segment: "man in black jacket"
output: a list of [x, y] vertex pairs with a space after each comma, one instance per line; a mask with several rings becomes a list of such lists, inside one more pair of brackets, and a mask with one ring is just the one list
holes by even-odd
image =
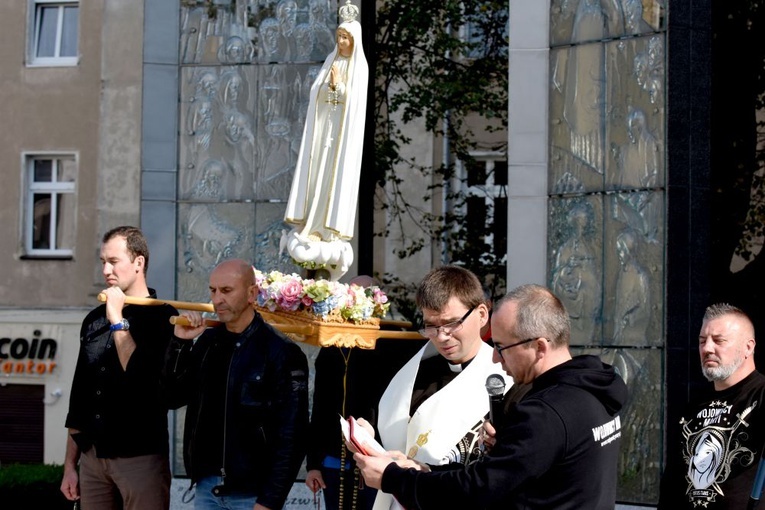
[[256, 510], [281, 509], [293, 484], [305, 454], [308, 423], [308, 369], [306, 357], [300, 347], [265, 322], [253, 308], [257, 293], [252, 266], [247, 261], [237, 259], [222, 262], [213, 271], [210, 278], [211, 301], [222, 324], [207, 330], [201, 315], [196, 312], [182, 312], [189, 319], [190, 326], [176, 325], [167, 364], [169, 393], [173, 407], [187, 406], [184, 436], [184, 458], [187, 472], [195, 485], [195, 510], [203, 510], [247, 506]]
[[393, 461], [403, 456], [399, 451], [377, 456], [354, 455], [367, 483], [393, 495], [402, 506], [410, 510], [451, 508], [472, 509], [566, 509], [613, 510], [615, 505], [621, 421], [618, 413], [627, 398], [627, 387], [613, 369], [593, 356], [571, 357], [568, 346], [570, 330], [568, 314], [559, 299], [546, 288], [535, 285], [524, 285], [510, 292], [495, 306], [492, 318], [492, 331], [495, 347], [494, 358], [518, 384], [532, 384], [529, 391], [506, 415], [496, 434], [496, 441], [488, 454], [467, 465], [427, 466], [408, 459]]

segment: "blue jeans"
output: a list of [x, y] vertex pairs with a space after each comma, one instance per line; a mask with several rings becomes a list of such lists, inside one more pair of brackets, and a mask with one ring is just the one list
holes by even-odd
[[215, 496], [212, 492], [214, 487], [221, 484], [222, 479], [218, 476], [212, 476], [203, 478], [196, 484], [194, 502], [194, 510], [252, 510], [257, 500], [257, 496], [249, 492], [233, 492], [220, 496]]
[[349, 461], [343, 477], [343, 508], [339, 508], [339, 498], [341, 489], [339, 463], [339, 459], [334, 459], [337, 463], [337, 468], [328, 466], [325, 458], [325, 462], [321, 469], [323, 479], [327, 487], [323, 490], [326, 510], [344, 510], [353, 508], [353, 498], [354, 486], [356, 487], [357, 497], [355, 508], [357, 510], [371, 510], [378, 490], [366, 486], [363, 482], [361, 475], [356, 479], [354, 475], [354, 467]]

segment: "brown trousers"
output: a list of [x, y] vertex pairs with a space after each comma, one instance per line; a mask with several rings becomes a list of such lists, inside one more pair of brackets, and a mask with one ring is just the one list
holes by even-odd
[[79, 473], [79, 485], [82, 510], [168, 510], [169, 506], [171, 477], [167, 455], [148, 455], [126, 458], [101, 459], [96, 457], [95, 448], [92, 448], [80, 456]]

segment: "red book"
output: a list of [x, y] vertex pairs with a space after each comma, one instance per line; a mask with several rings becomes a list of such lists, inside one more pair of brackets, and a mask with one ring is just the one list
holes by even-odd
[[340, 415], [341, 427], [346, 441], [352, 444], [357, 451], [365, 455], [370, 455], [370, 452], [375, 451], [381, 453], [385, 453], [385, 449], [376, 440], [363, 426], [359, 425], [355, 418], [350, 416], [347, 420]]

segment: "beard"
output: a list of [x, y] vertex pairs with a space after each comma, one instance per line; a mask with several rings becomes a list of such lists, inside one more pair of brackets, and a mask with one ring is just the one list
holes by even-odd
[[702, 361], [702, 372], [705, 378], [710, 382], [723, 381], [731, 377], [744, 362], [744, 357], [739, 353], [736, 357], [730, 364], [709, 368], [705, 367]]

